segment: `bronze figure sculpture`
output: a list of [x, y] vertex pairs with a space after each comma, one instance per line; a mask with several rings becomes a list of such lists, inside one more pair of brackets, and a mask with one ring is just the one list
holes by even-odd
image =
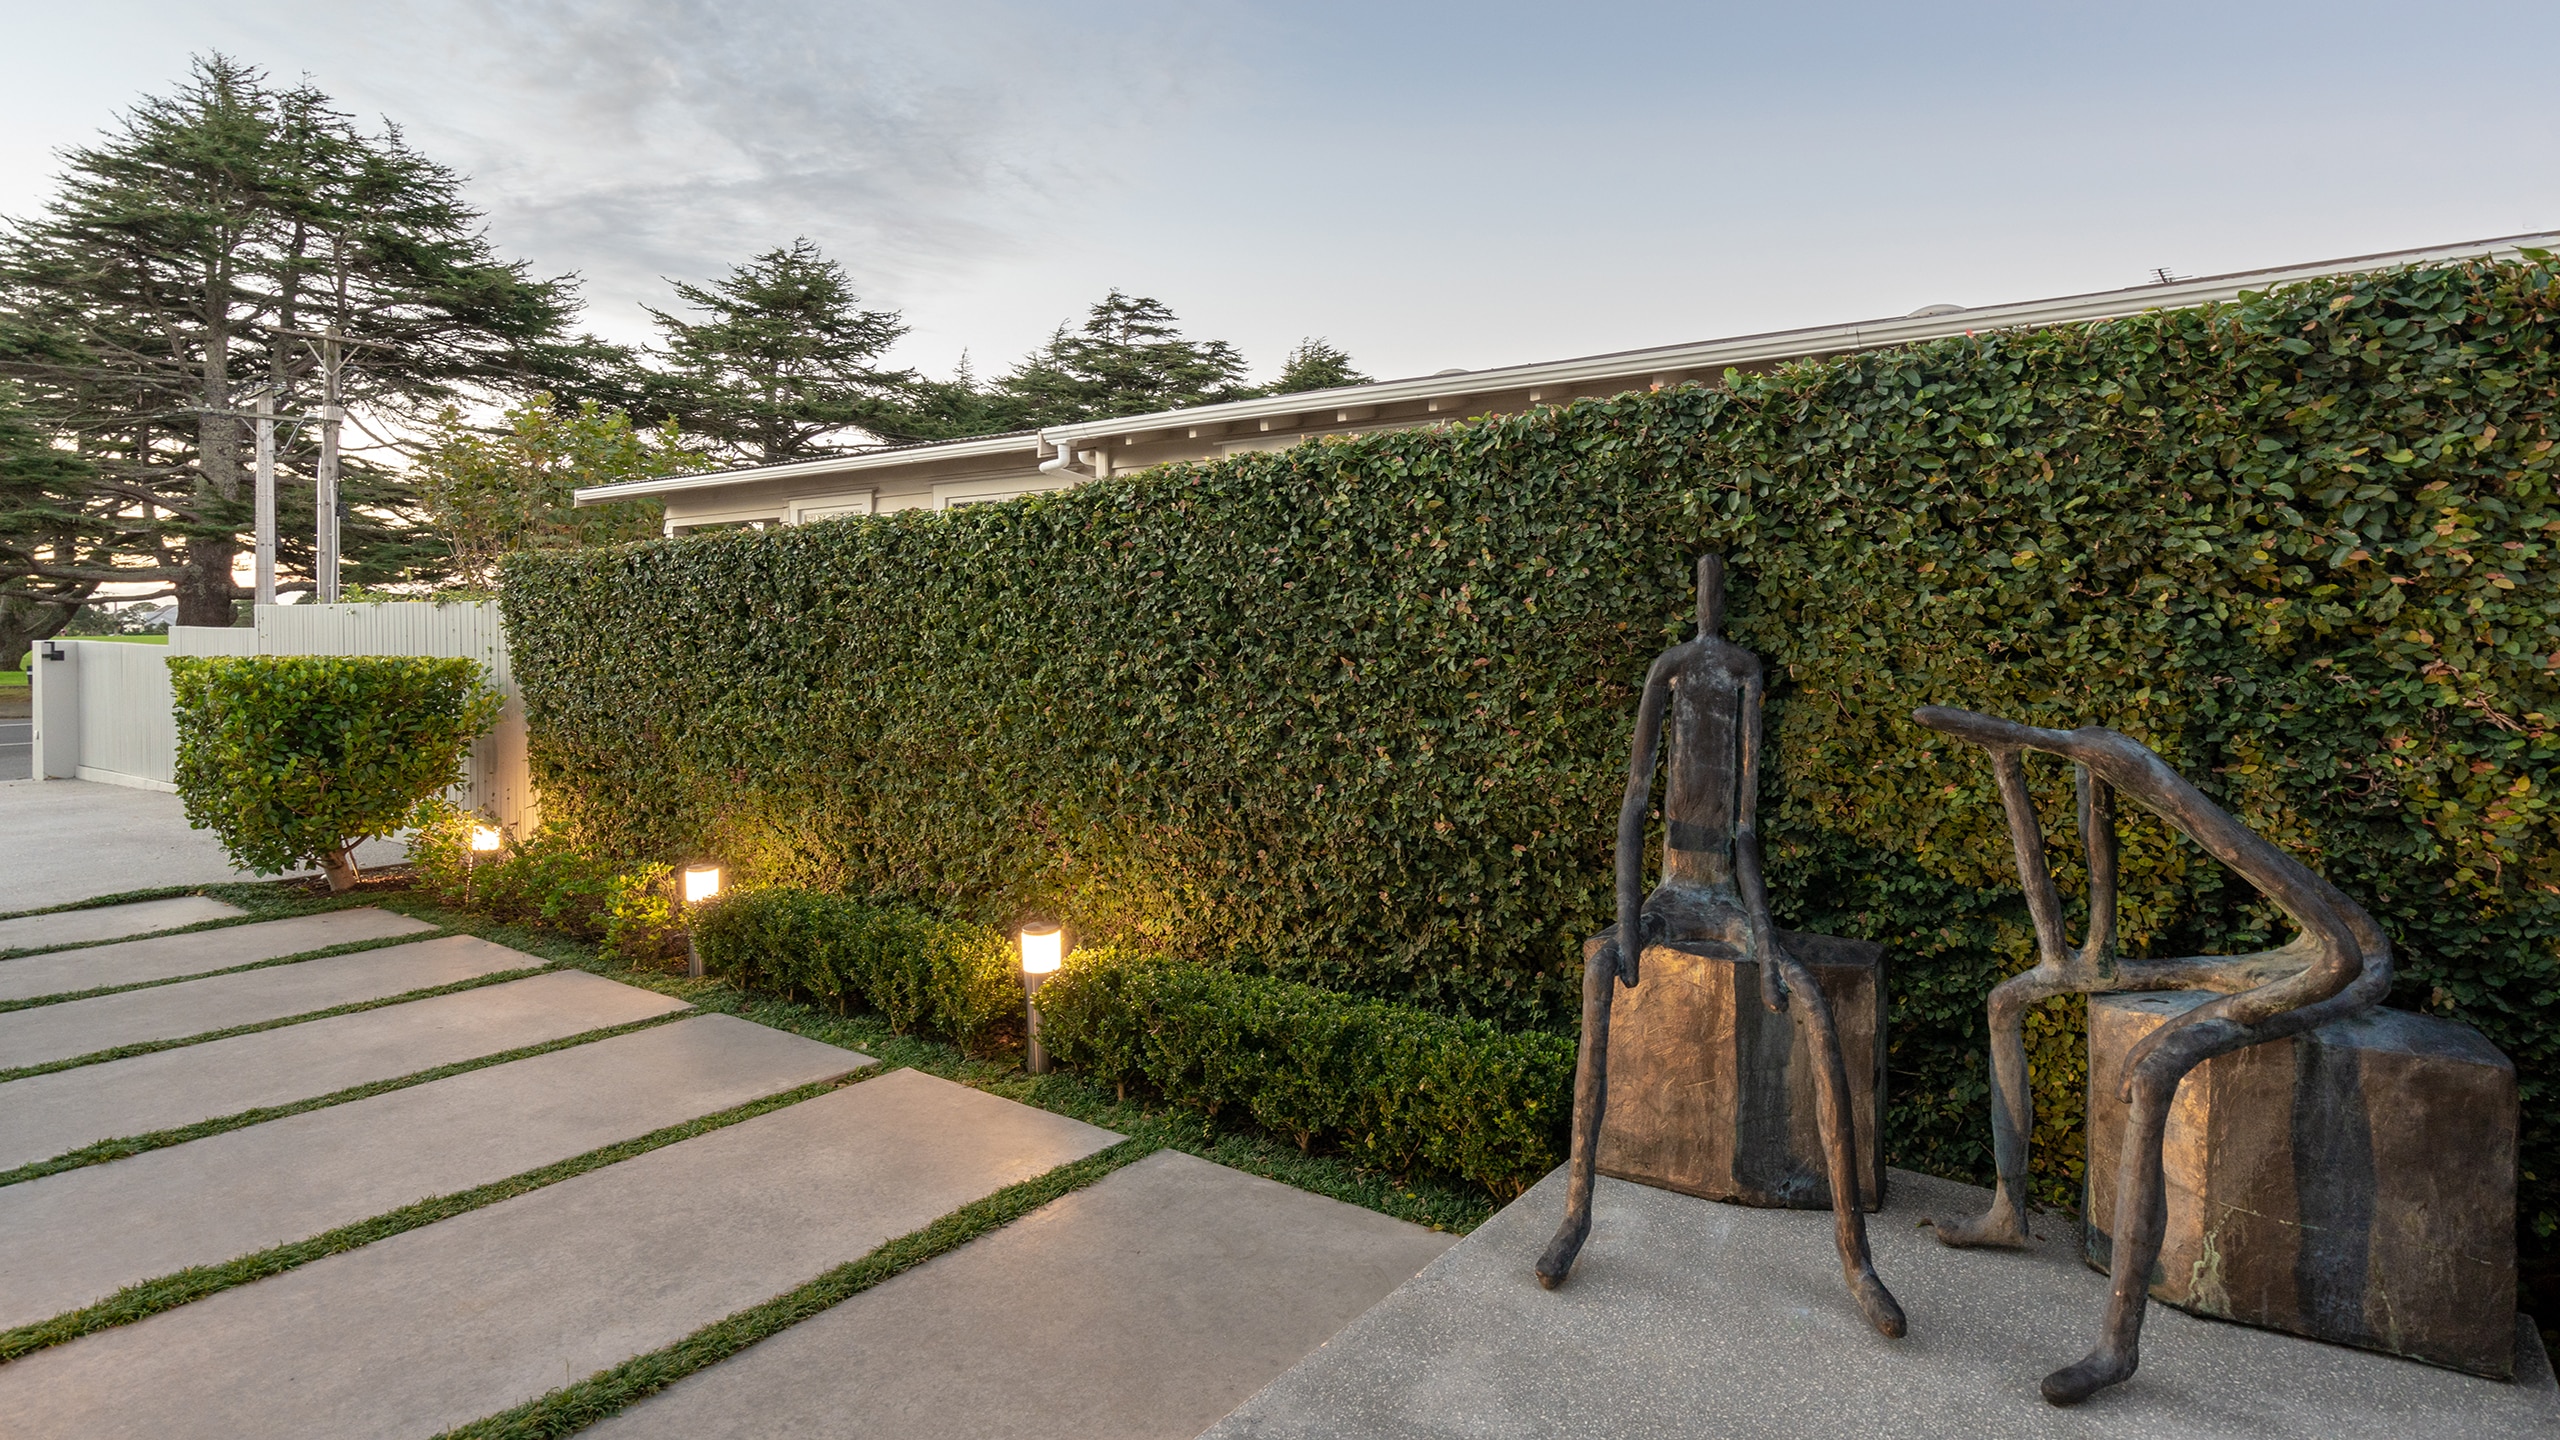
[[[1989, 750], [2037, 940], [2039, 963], [1995, 988], [1989, 1002], [1997, 1189], [1989, 1211], [1968, 1221], [1931, 1221], [1939, 1239], [1952, 1246], [2024, 1246], [2029, 1239], [2024, 1201], [2031, 1117], [2022, 1021], [2027, 1007], [2058, 995], [2202, 989], [2220, 996], [2161, 1025], [2128, 1050], [2115, 1091], [2128, 1108], [2116, 1179], [2110, 1300], [2097, 1345], [2085, 1358], [2044, 1377], [2041, 1393], [2053, 1405], [2072, 1405], [2134, 1373], [2151, 1276], [2165, 1233], [2163, 1136], [2180, 1081], [2204, 1061], [2270, 1040], [2299, 1034], [2373, 1006], [2390, 986], [2390, 944], [2370, 915], [2330, 884], [2220, 809], [2145, 746], [2103, 726], [2051, 731], [1959, 709], [1927, 707], [1913, 713], [1917, 723]], [[2251, 954], [2150, 960], [2123, 958], [2116, 950], [2117, 852], [2111, 793], [2120, 789], [2249, 881], [2284, 911], [2301, 932], [2280, 947]], [[2026, 786], [2022, 751], [2033, 749], [2074, 761], [2078, 822], [2088, 861], [2090, 899], [2087, 933], [2076, 951], [2066, 944], [2060, 900], [2045, 859], [2041, 824]]]
[[[1767, 903], [1755, 820], [1764, 684], [1758, 657], [1721, 637], [1723, 557], [1707, 556], [1698, 561], [1698, 634], [1658, 656], [1647, 673], [1633, 739], [1616, 852], [1616, 928], [1588, 951], [1566, 1217], [1535, 1271], [1549, 1289], [1565, 1281], [1588, 1234], [1607, 1094], [1607, 1052], [1614, 988], [1638, 986], [1640, 958], [1648, 945], [1690, 942], [1757, 965], [1762, 1004], [1770, 1011], [1790, 1010], [1809, 1047], [1838, 1253], [1848, 1287], [1869, 1322], [1887, 1337], [1904, 1334], [1905, 1316], [1874, 1270], [1863, 1222], [1849, 1083], [1831, 1013], [1813, 976], [1780, 943]], [[1641, 892], [1646, 824], [1666, 710], [1670, 721], [1662, 880], [1649, 898]]]

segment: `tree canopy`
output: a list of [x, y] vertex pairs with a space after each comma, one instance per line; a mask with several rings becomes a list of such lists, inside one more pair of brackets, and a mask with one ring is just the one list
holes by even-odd
[[[99, 144], [70, 151], [55, 198], [0, 239], [0, 373], [22, 387], [28, 410], [87, 463], [95, 477], [76, 506], [108, 538], [85, 553], [13, 544], [7, 585], [141, 584], [177, 596], [180, 624], [229, 624], [242, 591], [232, 574], [251, 519], [248, 407], [266, 389], [287, 417], [317, 408], [314, 334], [342, 336], [355, 448], [369, 435], [414, 428], [438, 406], [473, 388], [524, 386], [563, 362], [573, 291], [494, 255], [454, 173], [416, 153], [396, 128], [362, 131], [312, 86], [275, 87], [258, 70], [218, 55], [201, 59], [174, 93], [142, 99]], [[350, 579], [393, 579], [442, 550], [413, 532], [415, 510], [397, 473], [356, 456], [343, 477]], [[310, 472], [318, 427], [303, 424], [280, 434], [279, 466], [297, 476]], [[286, 544], [288, 565], [308, 550]]]
[[771, 465], [822, 456], [877, 437], [906, 438], [919, 381], [912, 371], [882, 367], [879, 357], [908, 330], [898, 312], [863, 309], [845, 270], [805, 236], [754, 257], [706, 287], [673, 281], [675, 295], [692, 317], [650, 307], [662, 337], [635, 386], [650, 414], [671, 417], [686, 435], [699, 438], [719, 459]]
[[1082, 327], [1072, 330], [1062, 324], [1047, 343], [997, 382], [998, 412], [1015, 427], [1056, 424], [1249, 398], [1259, 393], [1245, 383], [1246, 364], [1240, 352], [1225, 340], [1195, 341], [1182, 338], [1174, 312], [1157, 299], [1126, 295], [1115, 288], [1091, 309]]
[[664, 506], [646, 499], [574, 509], [574, 489], [672, 474], [701, 466], [671, 419], [654, 432], [637, 431], [628, 416], [589, 400], [565, 409], [544, 391], [506, 410], [495, 429], [467, 424], [457, 407], [442, 412], [413, 479], [434, 530], [451, 548], [457, 577], [469, 588], [494, 589], [498, 560], [516, 551], [629, 541], [659, 534]]

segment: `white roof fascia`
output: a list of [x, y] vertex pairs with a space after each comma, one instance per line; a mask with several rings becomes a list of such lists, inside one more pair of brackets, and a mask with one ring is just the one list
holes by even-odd
[[1531, 364], [1374, 383], [1042, 428], [1038, 438], [1050, 452], [1115, 436], [1318, 411], [1555, 386], [1648, 372], [1717, 371], [1736, 365], [1902, 345], [1972, 332], [2061, 325], [2229, 301], [2242, 294], [2305, 280], [2414, 264], [2491, 256], [2508, 257], [2523, 248], [2560, 248], [2558, 231], [2167, 282], [2044, 300], [1985, 306], [1937, 314], [1777, 332]]
[[573, 504], [580, 506], [708, 488], [881, 468], [922, 460], [962, 459], [1022, 453], [1036, 456], [1039, 440], [1028, 432], [901, 447], [777, 465], [663, 477], [574, 489]]

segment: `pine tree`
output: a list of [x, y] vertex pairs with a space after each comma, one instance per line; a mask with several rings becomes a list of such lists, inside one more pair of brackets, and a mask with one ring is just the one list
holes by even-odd
[[998, 382], [999, 410], [1016, 426], [1049, 425], [1249, 398], [1258, 392], [1244, 385], [1245, 365], [1241, 354], [1226, 341], [1192, 342], [1181, 337], [1175, 315], [1155, 298], [1126, 296], [1115, 289], [1093, 307], [1080, 330], [1060, 326], [1049, 342]]
[[1373, 378], [1354, 369], [1347, 353], [1321, 337], [1307, 337], [1288, 354], [1281, 373], [1266, 393], [1287, 394], [1371, 383]]
[[[241, 592], [232, 575], [251, 517], [250, 428], [243, 418], [259, 388], [271, 388], [286, 416], [317, 408], [314, 349], [303, 334], [331, 330], [345, 338], [349, 445], [410, 426], [461, 393], [526, 385], [565, 365], [562, 335], [576, 303], [566, 282], [543, 282], [493, 255], [453, 173], [411, 150], [396, 128], [363, 133], [312, 87], [274, 88], [259, 71], [219, 55], [200, 59], [174, 94], [144, 98], [100, 144], [69, 152], [57, 195], [39, 216], [15, 223], [0, 250], [0, 375], [18, 380], [38, 420], [90, 462], [98, 477], [92, 498], [118, 529], [109, 560], [38, 558], [0, 581], [164, 586], [179, 599], [179, 624], [229, 625]], [[355, 456], [345, 468], [347, 578], [381, 580], [443, 552], [415, 527], [415, 506], [397, 472]], [[308, 563], [308, 480], [280, 500], [287, 565]], [[279, 457], [288, 475], [309, 475], [318, 427], [289, 428]]]
[[39, 568], [102, 569], [118, 527], [97, 500], [97, 475], [82, 457], [53, 443], [44, 428], [22, 407], [14, 388], [0, 381], [0, 669], [15, 669], [33, 643], [59, 633], [98, 588], [98, 580], [48, 577]]
[[919, 381], [911, 371], [880, 367], [878, 358], [907, 331], [898, 313], [863, 309], [844, 269], [804, 236], [743, 263], [708, 287], [674, 283], [675, 294], [699, 319], [651, 309], [663, 339], [650, 356], [657, 364], [637, 378], [645, 415], [669, 417], [722, 458], [756, 464], [774, 464], [838, 453], [851, 445], [905, 437]]

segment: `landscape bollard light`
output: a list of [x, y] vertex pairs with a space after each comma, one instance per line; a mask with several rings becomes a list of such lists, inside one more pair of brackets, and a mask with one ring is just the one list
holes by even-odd
[[470, 850], [475, 854], [495, 853], [503, 848], [503, 834], [497, 827], [486, 825], [474, 825], [470, 837]]
[[1034, 922], [1025, 925], [1019, 933], [1019, 948], [1027, 1014], [1027, 1043], [1026, 1068], [1032, 1075], [1046, 1075], [1051, 1068], [1048, 1055], [1040, 1039], [1036, 995], [1047, 978], [1059, 970], [1068, 947], [1062, 928], [1053, 923]]
[[[693, 906], [717, 898], [721, 887], [721, 871], [716, 865], [703, 864], [687, 866], [682, 874], [682, 898], [689, 912]], [[686, 940], [689, 978], [702, 978], [705, 972], [699, 949], [688, 925]]]

